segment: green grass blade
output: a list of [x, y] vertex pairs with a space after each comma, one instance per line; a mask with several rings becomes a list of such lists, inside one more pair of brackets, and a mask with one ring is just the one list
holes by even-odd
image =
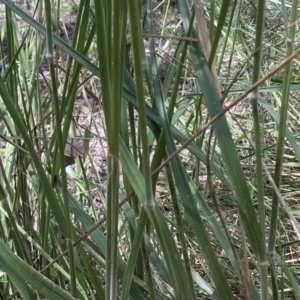
[[[224, 116], [223, 116], [214, 124], [214, 128], [222, 153], [223, 158], [226, 166], [229, 179], [236, 196], [239, 212], [245, 228], [246, 233], [256, 255], [260, 257], [261, 251], [265, 250], [265, 246], [262, 242], [260, 228], [258, 224], [256, 215], [243, 171], [240, 164], [239, 158], [236, 151], [228, 125]], [[203, 94], [211, 119], [222, 110], [222, 106], [213, 82], [211, 74], [204, 56], [198, 44], [191, 42], [190, 45], [197, 78]], [[186, 16], [184, 19], [184, 25], [187, 29], [189, 25], [188, 21], [190, 14], [186, 6], [183, 2], [180, 6], [182, 13]], [[191, 37], [196, 37], [195, 31]]]
[[1, 254], [0, 259], [0, 264], [2, 268], [10, 277], [13, 281], [15, 285], [18, 289], [24, 299], [34, 299], [33, 294], [28, 287], [28, 285], [32, 287], [35, 291], [49, 298], [50, 299], [54, 299], [55, 296], [57, 300], [58, 299], [64, 299], [66, 300], [75, 299], [62, 289], [54, 283], [31, 267], [23, 261], [13, 254], [13, 253], [4, 242], [1, 238], [0, 241], [0, 250]]
[[65, 229], [66, 229], [66, 225], [63, 213], [59, 202], [42, 165], [30, 138], [28, 135], [27, 131], [23, 124], [10, 96], [7, 91], [5, 85], [0, 77], [0, 95], [9, 113], [20, 133], [27, 147], [32, 159], [34, 163], [38, 174], [41, 180], [41, 182], [53, 213], [56, 217], [56, 219], [59, 224], [62, 231], [66, 234]]

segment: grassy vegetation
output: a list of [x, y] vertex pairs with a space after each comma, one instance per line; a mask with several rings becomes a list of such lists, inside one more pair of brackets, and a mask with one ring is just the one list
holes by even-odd
[[23, 3], [2, 0], [1, 9], [0, 146], [0, 299], [271, 299], [300, 299], [299, 274], [299, 160], [299, 95], [298, 0], [280, 4], [274, 1], [194, 1], [193, 5], [187, 0], [174, 1], [108, 0], [55, 3], [49, 0]]

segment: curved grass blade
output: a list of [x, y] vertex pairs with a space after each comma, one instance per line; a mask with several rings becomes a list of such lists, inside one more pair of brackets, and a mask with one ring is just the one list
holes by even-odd
[[34, 290], [50, 299], [57, 299], [68, 300], [75, 299], [62, 289], [43, 275], [38, 272], [16, 256], [7, 246], [1, 238], [0, 240], [0, 264], [2, 268], [8, 275], [14, 283], [17, 288], [21, 294], [23, 299], [35, 299], [32, 292], [29, 290], [28, 285], [32, 287]]
[[[97, 251], [97, 262], [105, 268], [105, 259], [103, 262], [103, 258], [106, 259], [107, 247], [107, 242], [105, 236], [100, 229], [96, 229], [90, 234], [90, 238], [91, 238], [93, 242], [91, 242], [95, 251]], [[88, 231], [95, 226], [94, 222], [91, 218], [84, 210], [78, 202], [73, 195], [69, 194], [70, 200], [69, 198], [71, 208], [76, 217], [81, 223], [85, 231]], [[132, 299], [144, 299], [142, 293], [142, 292], [136, 283], [136, 279], [131, 285], [130, 294], [132, 297]], [[123, 262], [119, 256], [118, 259], [118, 278], [122, 278], [124, 271], [125, 267]], [[140, 281], [140, 286], [143, 290], [145, 288]], [[101, 257], [101, 260], [98, 258]]]
[[[300, 149], [298, 144], [296, 140], [287, 127], [285, 130], [285, 135], [291, 146], [295, 152], [296, 158], [297, 156], [298, 161], [300, 161]], [[273, 106], [268, 103], [265, 99], [260, 99], [259, 101], [261, 105], [271, 116], [275, 122], [279, 125], [279, 116], [277, 112], [275, 110]]]
[[[265, 245], [262, 243], [261, 232], [257, 219], [250, 194], [244, 174], [240, 164], [239, 158], [237, 154], [225, 116], [223, 116], [213, 126], [220, 146], [230, 182], [235, 193], [240, 217], [244, 224], [245, 231], [254, 252], [259, 259], [265, 251]], [[200, 86], [211, 118], [212, 118], [222, 110], [222, 105], [218, 96], [211, 73], [199, 44], [190, 41], [190, 48], [197, 77]], [[189, 21], [191, 14], [185, 1], [180, 2], [180, 9], [183, 15], [183, 21], [185, 29], [188, 30], [189, 26]], [[192, 30], [191, 37], [197, 38], [196, 32]]]
[[[191, 217], [192, 222], [192, 226], [194, 226], [195, 233], [199, 240], [201, 240], [202, 248], [207, 256], [206, 257], [211, 268], [211, 272], [217, 277], [213, 277], [220, 285], [218, 290], [218, 294], [221, 291], [226, 291], [226, 299], [231, 299], [231, 292], [228, 288], [226, 280], [221, 276], [224, 276], [222, 270], [220, 267], [219, 263], [214, 261], [215, 256], [213, 251], [211, 248], [209, 240], [207, 240], [205, 235], [206, 231], [201, 220], [199, 215], [192, 195], [188, 198], [189, 194], [191, 194], [190, 189], [186, 194], [184, 201], [185, 209]], [[120, 142], [121, 158], [122, 164], [134, 190], [136, 190], [138, 198], [143, 201], [144, 192], [140, 188], [142, 183], [139, 183], [141, 176], [139, 171], [137, 167], [134, 163], [129, 154], [127, 149]], [[173, 239], [171, 238], [168, 243], [170, 247], [172, 243]], [[178, 171], [185, 175], [185, 171], [181, 169], [182, 170]], [[168, 230], [166, 225], [164, 230], [165, 234]], [[159, 223], [163, 226], [163, 220]], [[213, 253], [211, 256], [206, 253]], [[186, 179], [181, 178], [181, 180], [186, 181]], [[172, 263], [175, 263], [174, 259]], [[173, 257], [175, 255], [173, 252]]]
[[[146, 111], [148, 119], [153, 121], [157, 125], [160, 127], [166, 122], [161, 118], [155, 110], [149, 106], [146, 106]], [[232, 190], [230, 182], [228, 180], [214, 162], [211, 162], [211, 169], [215, 175], [219, 177], [229, 190]], [[204, 163], [206, 163], [206, 154], [193, 143], [190, 143], [187, 147], [191, 152], [193, 154], [200, 160]], [[179, 143], [184, 144], [188, 140], [186, 136], [179, 131], [175, 126], [171, 126], [172, 133], [174, 137]], [[123, 87], [123, 95], [124, 99], [125, 99], [136, 107], [137, 107], [136, 97], [134, 93]], [[125, 77], [128, 82], [132, 82], [132, 78], [127, 78], [131, 76], [125, 71]]]
[[45, 171], [35, 150], [34, 146], [20, 117], [10, 96], [7, 91], [1, 77], [0, 79], [0, 95], [6, 107], [9, 114], [14, 121], [15, 125], [18, 129], [27, 147], [32, 159], [34, 163], [38, 174], [41, 180], [41, 183], [43, 187], [50, 206], [63, 233], [66, 234], [66, 225], [63, 213], [60, 204], [52, 187]]

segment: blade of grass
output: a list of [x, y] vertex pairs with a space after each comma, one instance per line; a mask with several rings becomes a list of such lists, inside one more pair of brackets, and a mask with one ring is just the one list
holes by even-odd
[[[52, 94], [51, 94], [54, 106], [55, 114], [56, 135], [58, 147], [59, 161], [59, 165], [61, 173], [62, 180], [63, 210], [66, 222], [66, 236], [68, 251], [69, 262], [70, 272], [70, 282], [71, 292], [72, 296], [76, 297], [77, 293], [76, 286], [76, 273], [74, 255], [72, 244], [72, 226], [73, 226], [70, 214], [68, 196], [67, 175], [66, 177], [65, 163], [64, 152], [66, 141], [63, 140], [62, 131], [62, 115], [61, 108], [58, 97], [57, 82], [55, 69], [54, 62], [54, 58], [52, 36], [52, 22], [51, 9], [52, 11], [50, 0], [44, 0], [45, 4], [46, 30], [46, 46], [47, 50], [46, 54], [46, 58], [49, 64], [49, 68], [50, 72], [52, 88]], [[56, 165], [54, 165], [52, 171], [52, 179], [55, 173], [57, 175], [56, 169]]]
[[[284, 148], [286, 130], [287, 116], [288, 106], [290, 94], [290, 88], [291, 76], [292, 72], [291, 63], [290, 63], [285, 66], [282, 97], [279, 125], [278, 129], [278, 133], [276, 155], [276, 159], [275, 176], [274, 180], [276, 185], [280, 189], [282, 177], [282, 167]], [[277, 228], [278, 217], [279, 203], [278, 198], [276, 193], [274, 191], [272, 199], [272, 204], [271, 221], [269, 233], [269, 253], [270, 259], [274, 262]], [[294, 43], [296, 31], [296, 27], [295, 23], [297, 18], [297, 9], [298, 1], [292, 1], [292, 5], [290, 21], [291, 26], [288, 31], [286, 57], [288, 57], [293, 53], [294, 49]], [[272, 286], [274, 299], [279, 299], [279, 293], [276, 279], [277, 275], [275, 270], [274, 263], [271, 263], [271, 272], [274, 284]]]
[[[244, 174], [240, 165], [239, 158], [236, 151], [227, 122], [225, 117], [223, 116], [213, 125], [221, 149], [227, 172], [229, 178], [236, 196], [240, 217], [244, 225], [245, 231], [254, 252], [259, 261], [265, 261], [265, 245], [262, 238], [262, 233], [256, 218], [256, 216]], [[203, 93], [209, 113], [212, 118], [222, 110], [222, 106], [208, 67], [204, 56], [198, 44], [190, 42], [190, 46], [193, 59], [199, 84]], [[180, 4], [181, 11], [184, 16], [184, 25], [187, 31], [188, 25], [187, 20], [191, 13], [189, 11], [186, 2], [182, 1]], [[196, 33], [192, 31], [192, 37], [196, 37]]]
[[[1, 254], [0, 259], [0, 264], [3, 269], [10, 276], [21, 295], [23, 299], [36, 299], [31, 289], [29, 289], [28, 285], [32, 287], [36, 291], [49, 298], [49, 299], [53, 299], [53, 297], [57, 297], [57, 299], [75, 299], [57, 285], [31, 267], [23, 261], [16, 256], [14, 254], [3, 241], [4, 240], [0, 239], [0, 250]], [[26, 278], [26, 281], [23, 279]]]
[[[261, 248], [265, 248], [261, 241], [261, 234], [256, 217], [247, 185], [234, 144], [232, 140], [228, 125], [224, 116], [215, 121], [214, 127], [219, 143], [224, 161], [227, 169], [227, 173], [233, 189], [236, 194], [239, 211], [242, 220], [245, 224], [245, 229], [250, 242], [256, 255], [260, 255]], [[190, 42], [190, 46], [196, 70], [197, 77], [202, 91], [205, 98], [208, 110], [212, 118], [222, 110], [222, 106], [216, 92], [210, 72], [203, 54], [198, 44]], [[180, 2], [180, 8], [184, 17], [184, 26], [187, 28], [189, 24], [188, 21], [190, 14], [186, 2]], [[192, 38], [196, 36], [195, 32], [192, 32]]]
[[32, 159], [34, 163], [38, 174], [41, 180], [41, 183], [43, 187], [53, 213], [56, 217], [57, 222], [58, 222], [63, 233], [66, 234], [65, 227], [66, 229], [64, 216], [62, 212], [61, 207], [56, 195], [53, 190], [48, 178], [37, 154], [30, 138], [25, 127], [24, 127], [23, 123], [7, 90], [1, 78], [0, 79], [0, 95], [6, 107], [8, 112], [13, 120], [21, 135], [24, 140]]
[[[169, 185], [173, 206], [174, 211], [177, 224], [178, 233], [184, 259], [185, 268], [186, 272], [186, 281], [181, 284], [187, 284], [189, 288], [187, 291], [190, 294], [185, 294], [185, 297], [192, 299], [195, 293], [194, 288], [192, 282], [191, 268], [189, 260], [187, 246], [185, 242], [184, 232], [183, 228], [183, 224], [180, 212], [178, 200], [175, 190], [175, 185], [172, 177], [172, 173], [171, 169], [169, 165], [166, 166]], [[159, 96], [161, 100], [163, 97], [162, 87], [159, 80], [158, 75], [158, 70], [155, 51], [154, 40], [153, 38], [149, 38], [150, 54], [150, 63], [151, 73], [153, 78], [154, 92], [156, 98]], [[148, 0], [147, 3], [147, 16], [148, 32], [154, 34], [153, 23], [153, 12], [152, 1]], [[175, 92], [176, 92], [176, 88], [174, 88]], [[163, 116], [167, 118], [167, 115]], [[171, 119], [169, 116], [169, 120]], [[172, 110], [172, 104], [171, 107]]]

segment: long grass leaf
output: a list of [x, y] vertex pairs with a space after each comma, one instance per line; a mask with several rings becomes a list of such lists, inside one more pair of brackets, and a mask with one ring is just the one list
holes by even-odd
[[[244, 224], [245, 230], [248, 238], [256, 255], [259, 256], [264, 249], [266, 245], [262, 244], [261, 233], [254, 208], [252, 204], [252, 200], [248, 189], [247, 184], [232, 138], [225, 116], [223, 116], [213, 126], [220, 146], [230, 182], [235, 193], [239, 211], [242, 220]], [[198, 81], [202, 91], [211, 119], [223, 109], [217, 92], [207, 63], [199, 44], [190, 41], [190, 46], [196, 73]], [[180, 5], [181, 12], [185, 15], [184, 21], [184, 25], [187, 31], [189, 25], [188, 21], [191, 15], [184, 0]], [[196, 38], [196, 33], [192, 31], [192, 37]]]
[[27, 147], [32, 159], [34, 163], [38, 174], [41, 180], [41, 183], [43, 187], [53, 213], [56, 217], [57, 222], [58, 222], [63, 233], [66, 234], [66, 225], [63, 213], [59, 202], [47, 176], [34, 147], [34, 146], [20, 117], [14, 105], [10, 96], [7, 91], [5, 85], [0, 77], [0, 95], [6, 107], [21, 135]]
[[1, 254], [0, 259], [0, 264], [2, 268], [12, 279], [24, 299], [33, 299], [33, 294], [29, 291], [28, 286], [32, 287], [35, 291], [51, 299], [57, 298], [58, 299], [63, 299], [67, 300], [71, 299], [75, 299], [65, 291], [61, 289], [61, 288], [20, 259], [9, 249], [2, 239], [0, 239], [0, 250]]

